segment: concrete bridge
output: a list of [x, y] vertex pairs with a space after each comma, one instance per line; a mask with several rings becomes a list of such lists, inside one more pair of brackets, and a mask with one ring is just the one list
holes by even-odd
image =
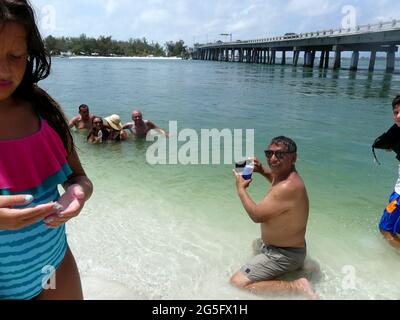
[[281, 64], [285, 65], [287, 61], [287, 52], [293, 52], [293, 65], [297, 67], [300, 54], [304, 51], [304, 67], [315, 67], [316, 52], [320, 51], [319, 68], [329, 69], [330, 52], [334, 53], [333, 69], [340, 69], [342, 52], [352, 52], [350, 70], [357, 70], [360, 52], [370, 52], [369, 72], [374, 72], [377, 52], [384, 52], [386, 56], [386, 72], [394, 72], [396, 53], [400, 44], [400, 20], [394, 20], [389, 22], [382, 22], [377, 24], [358, 26], [352, 29], [327, 30], [297, 34], [288, 34], [284, 36], [245, 41], [227, 42], [220, 41], [196, 46], [192, 55], [193, 60], [206, 60], [272, 64], [276, 64], [277, 52], [281, 52]]

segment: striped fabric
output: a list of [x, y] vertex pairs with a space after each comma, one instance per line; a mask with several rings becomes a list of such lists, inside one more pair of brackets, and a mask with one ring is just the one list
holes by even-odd
[[[58, 190], [58, 185], [64, 183], [72, 172], [68, 164], [66, 152], [61, 140], [57, 134], [48, 124], [45, 120], [41, 120], [40, 130], [31, 136], [22, 139], [14, 140], [0, 141], [0, 195], [30, 194], [34, 197], [34, 201], [26, 207], [31, 207], [58, 200], [60, 196]], [[58, 268], [64, 257], [67, 247], [65, 225], [55, 229], [48, 229], [43, 220], [34, 225], [15, 231], [0, 230], [0, 299], [31, 299], [43, 292], [43, 286], [51, 275], [50, 271]]]

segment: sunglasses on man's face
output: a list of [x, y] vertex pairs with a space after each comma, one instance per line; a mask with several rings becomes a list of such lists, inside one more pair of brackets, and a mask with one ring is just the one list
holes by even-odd
[[281, 160], [283, 159], [285, 155], [289, 154], [293, 154], [295, 152], [281, 151], [279, 150], [275, 151], [269, 150], [265, 150], [265, 155], [267, 159], [271, 159], [274, 154], [277, 159]]
[[94, 122], [94, 124], [104, 124], [100, 121], [98, 122]]

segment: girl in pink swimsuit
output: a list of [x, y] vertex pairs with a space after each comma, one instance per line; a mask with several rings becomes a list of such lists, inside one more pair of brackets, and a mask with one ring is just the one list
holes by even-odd
[[[0, 299], [83, 299], [79, 274], [74, 258], [68, 246], [65, 229], [65, 223], [79, 214], [92, 193], [92, 184], [86, 176], [75, 150], [66, 119], [58, 104], [36, 85], [39, 81], [44, 79], [50, 74], [50, 57], [46, 51], [34, 19], [34, 13], [27, 0], [0, 0]], [[58, 191], [59, 184], [64, 187], [65, 192], [61, 197]]]

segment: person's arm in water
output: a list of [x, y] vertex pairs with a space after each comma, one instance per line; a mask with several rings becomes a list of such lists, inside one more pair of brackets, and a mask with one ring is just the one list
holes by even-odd
[[155, 130], [159, 132], [163, 135], [168, 138], [169, 136], [169, 134], [158, 126], [152, 122], [150, 121], [149, 120], [147, 124], [150, 129]]
[[234, 171], [236, 178], [236, 185], [238, 194], [244, 208], [252, 220], [256, 223], [263, 223], [268, 219], [279, 215], [285, 212], [292, 207], [293, 198], [295, 197], [295, 189], [286, 183], [279, 186], [275, 186], [267, 195], [258, 206], [252, 199], [251, 199], [246, 190], [251, 184], [252, 180], [245, 181], [240, 175]]
[[79, 120], [79, 116], [73, 118], [69, 121], [68, 125], [70, 129], [74, 127], [78, 121]]
[[123, 125], [123, 130], [129, 129], [130, 131], [132, 129], [133, 123], [130, 122]]
[[272, 183], [272, 176], [269, 170], [268, 169], [263, 167], [261, 163], [258, 159], [254, 157], [255, 158], [250, 158], [254, 163], [254, 172], [258, 173], [265, 177], [267, 179]]
[[86, 201], [90, 198], [93, 192], [93, 186], [82, 167], [78, 155], [74, 149], [68, 158], [68, 162], [73, 172], [66, 183], [62, 184], [65, 192], [57, 202], [63, 207], [58, 215], [52, 215], [45, 220], [46, 224], [51, 228], [56, 228], [64, 224], [69, 220], [79, 215], [84, 206]]

